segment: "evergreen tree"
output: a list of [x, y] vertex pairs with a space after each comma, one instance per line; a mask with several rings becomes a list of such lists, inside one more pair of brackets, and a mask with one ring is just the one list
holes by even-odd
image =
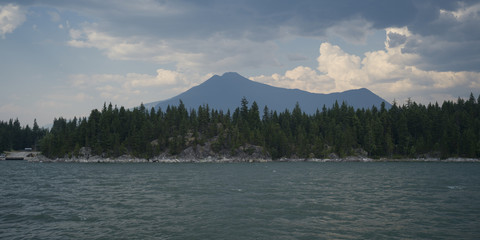
[[379, 109], [375, 107], [355, 110], [344, 102], [340, 105], [337, 101], [329, 108], [324, 107], [312, 115], [305, 114], [297, 102], [291, 112], [287, 109], [282, 112], [270, 111], [266, 105], [261, 118], [258, 105], [255, 101], [249, 106], [246, 97], [241, 99], [240, 106], [231, 114], [203, 105], [195, 109], [187, 110], [181, 100], [177, 106], [168, 106], [166, 110], [145, 109], [144, 104], [132, 110], [104, 104], [102, 110], [92, 110], [88, 117], [68, 120], [61, 118], [55, 119], [51, 131], [41, 130], [35, 120], [32, 129], [28, 125], [22, 128], [18, 119], [0, 123], [0, 150], [4, 151], [38, 145], [47, 157], [60, 157], [78, 155], [81, 148], [90, 148], [94, 154], [113, 157], [128, 154], [139, 157], [151, 158], [168, 149], [170, 154], [178, 154], [188, 147], [209, 144], [216, 153], [225, 150], [235, 153], [240, 147], [248, 144], [262, 147], [275, 159], [294, 156], [303, 158], [314, 157], [325, 158], [332, 152], [344, 157], [354, 153], [355, 148], [364, 149], [371, 157], [414, 157], [426, 154], [438, 154], [442, 157], [480, 157], [480, 102], [472, 94], [468, 100], [458, 99], [457, 102], [445, 101], [440, 108], [438, 103], [425, 106], [409, 100], [404, 106], [398, 106], [395, 101], [389, 110], [382, 104]]

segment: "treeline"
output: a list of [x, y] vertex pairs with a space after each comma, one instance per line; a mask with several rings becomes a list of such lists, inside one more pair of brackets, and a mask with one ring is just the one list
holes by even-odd
[[33, 128], [30, 128], [29, 125], [22, 127], [18, 119], [11, 119], [7, 122], [0, 121], [0, 153], [5, 151], [18, 150], [22, 150], [26, 148], [30, 148], [35, 149], [38, 142], [47, 132], [47, 130], [39, 128], [39, 127], [35, 119], [34, 121]]
[[181, 100], [178, 106], [170, 106], [164, 111], [147, 110], [143, 105], [132, 110], [104, 104], [102, 111], [94, 109], [88, 117], [69, 120], [63, 118], [55, 119], [52, 129], [41, 141], [41, 149], [47, 157], [77, 156], [82, 147], [87, 147], [92, 150], [92, 154], [107, 157], [115, 157], [128, 154], [138, 157], [151, 158], [165, 152], [175, 156], [188, 147], [203, 146], [208, 142], [214, 152], [229, 150], [233, 152], [241, 146], [251, 145], [260, 146], [274, 158], [327, 158], [333, 153], [341, 157], [365, 153], [370, 157], [419, 157], [423, 156], [442, 157], [480, 157], [480, 99], [475, 99], [472, 94], [468, 100], [446, 101], [441, 105], [435, 104], [424, 105], [409, 101], [404, 105], [400, 106], [395, 103], [388, 110], [383, 103], [380, 108], [358, 109], [342, 104], [336, 103], [330, 108], [324, 107], [312, 115], [306, 115], [298, 104], [292, 111], [286, 110], [282, 112], [270, 111], [267, 106], [261, 111], [255, 101], [250, 106], [246, 98], [241, 100], [241, 105], [231, 113], [210, 109], [208, 105], [201, 106], [196, 109], [186, 109]]

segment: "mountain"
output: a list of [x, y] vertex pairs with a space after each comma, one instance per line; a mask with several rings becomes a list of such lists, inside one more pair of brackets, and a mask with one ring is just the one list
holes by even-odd
[[256, 101], [261, 112], [266, 105], [270, 110], [282, 112], [286, 109], [292, 110], [298, 102], [302, 110], [308, 114], [314, 114], [318, 108], [321, 110], [324, 105], [328, 108], [332, 107], [336, 100], [340, 105], [343, 101], [356, 109], [361, 108], [370, 108], [374, 105], [380, 108], [381, 103], [385, 102], [385, 107], [390, 108], [391, 104], [365, 88], [337, 93], [323, 94], [309, 92], [296, 89], [290, 89], [275, 87], [250, 80], [234, 72], [228, 72], [221, 76], [215, 75], [203, 83], [169, 99], [161, 101], [144, 104], [147, 109], [152, 108], [166, 110], [167, 106], [178, 105], [180, 100], [182, 100], [187, 109], [196, 108], [201, 105], [207, 104], [212, 109], [223, 110], [225, 113], [229, 108], [231, 112], [241, 105], [241, 99], [245, 96], [250, 104]]

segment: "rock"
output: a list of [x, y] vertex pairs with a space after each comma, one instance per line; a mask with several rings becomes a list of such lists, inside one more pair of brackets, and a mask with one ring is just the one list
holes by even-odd
[[328, 156], [329, 159], [339, 159], [339, 156], [335, 153], [330, 153]]
[[184, 161], [193, 162], [252, 162], [267, 161], [271, 159], [270, 155], [263, 150], [263, 147], [248, 144], [233, 150], [223, 149], [217, 152], [213, 151], [212, 147], [211, 142], [207, 142], [203, 145], [199, 145], [193, 146], [188, 147], [175, 157]]
[[79, 156], [84, 157], [86, 157], [88, 159], [91, 155], [91, 153], [92, 151], [90, 147], [83, 147], [81, 148], [80, 148], [79, 152]]
[[368, 156], [368, 152], [361, 148], [357, 148], [353, 150], [353, 152], [355, 156], [364, 157]]

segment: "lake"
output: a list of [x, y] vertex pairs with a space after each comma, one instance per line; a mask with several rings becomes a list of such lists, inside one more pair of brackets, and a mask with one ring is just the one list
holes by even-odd
[[23, 161], [0, 161], [0, 239], [480, 239], [480, 163], [451, 163], [379, 162], [363, 163], [346, 162], [314, 163], [310, 162], [284, 163], [179, 163], [175, 164], [143, 163], [106, 164], [98, 163], [31, 163]]

